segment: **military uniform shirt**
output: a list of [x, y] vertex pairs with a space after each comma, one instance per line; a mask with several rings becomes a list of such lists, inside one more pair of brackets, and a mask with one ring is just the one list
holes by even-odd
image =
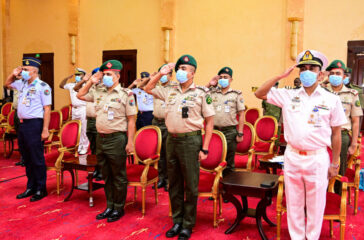
[[317, 150], [331, 145], [331, 139], [332, 131], [331, 127], [341, 126], [347, 123], [340, 99], [337, 95], [333, 94], [319, 86], [313, 92], [309, 97], [304, 88], [296, 89], [280, 89], [272, 88], [267, 95], [267, 102], [282, 108], [285, 135], [284, 135], [286, 142], [295, 148], [301, 150]]
[[[358, 93], [356, 90], [347, 88], [344, 84], [342, 88], [338, 93], [337, 93], [341, 100], [342, 106], [343, 106], [347, 122], [346, 124], [342, 126], [343, 129], [352, 130], [352, 126], [351, 117], [359, 116], [358, 117], [363, 115], [363, 112], [361, 107], [359, 98]], [[329, 90], [333, 90], [330, 84], [328, 87]]]
[[[204, 118], [216, 115], [213, 108], [211, 96], [208, 93], [208, 88], [202, 87], [196, 87], [193, 82], [183, 94], [180, 85], [172, 86], [165, 88], [155, 88], [151, 91], [155, 97], [160, 99], [166, 102], [166, 110], [165, 121], [168, 131], [172, 133], [183, 133], [196, 131], [202, 129], [203, 127]], [[182, 118], [182, 108], [187, 106], [188, 110], [188, 118]]]
[[19, 119], [23, 119], [44, 118], [44, 106], [52, 105], [52, 100], [51, 89], [48, 84], [42, 81], [38, 77], [30, 84], [27, 83], [29, 82], [24, 80], [20, 80], [14, 81], [10, 86], [18, 91], [18, 111], [17, 111]]
[[13, 92], [13, 103], [12, 105], [13, 109], [17, 110], [18, 106], [18, 92], [19, 91], [15, 90]]
[[153, 111], [153, 96], [149, 94], [147, 94], [144, 90], [137, 88], [132, 89], [132, 91], [136, 96], [138, 108], [138, 110], [143, 112], [148, 111]]
[[220, 89], [214, 89], [211, 91], [211, 95], [214, 108], [216, 114], [214, 117], [214, 125], [218, 127], [235, 126], [238, 124], [237, 116], [238, 112], [245, 110], [244, 100], [242, 95], [240, 91], [234, 90], [230, 88], [224, 95]]
[[[153, 109], [153, 113], [154, 117], [160, 119], [164, 119], [165, 117], [165, 112], [166, 106], [165, 101], [164, 101], [160, 99], [156, 98], [153, 100], [154, 104]], [[164, 86], [160, 84], [157, 85], [156, 88], [165, 88], [169, 87], [173, 85], [176, 85], [176, 83], [168, 82], [168, 84]]]
[[77, 83], [69, 83], [64, 86], [64, 89], [69, 90], [71, 99], [72, 106], [78, 107], [85, 106], [86, 106], [86, 102], [81, 100], [76, 97], [77, 93], [74, 89], [74, 88], [76, 84]]
[[[93, 102], [86, 102], [86, 116], [88, 117], [95, 118], [96, 116], [95, 103]], [[90, 89], [89, 91], [94, 91], [96, 87], [96, 85], [93, 85]]]
[[118, 85], [109, 93], [106, 87], [99, 87], [90, 89], [89, 93], [85, 95], [85, 99], [88, 101], [94, 102], [95, 106], [96, 116], [96, 127], [98, 132], [101, 133], [107, 134], [115, 132], [123, 132], [127, 131], [127, 116], [136, 115], [137, 111], [133, 94], [132, 94], [131, 90], [123, 88], [119, 85]]

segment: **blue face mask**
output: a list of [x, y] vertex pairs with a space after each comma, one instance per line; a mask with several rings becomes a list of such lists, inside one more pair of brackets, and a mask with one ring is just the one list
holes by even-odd
[[343, 81], [343, 82], [345, 85], [349, 84], [349, 77], [346, 77]]
[[338, 86], [342, 84], [343, 80], [342, 76], [332, 75], [329, 76], [329, 81], [332, 86]]
[[165, 75], [161, 77], [160, 82], [163, 84], [167, 82], [168, 80], [167, 75]]
[[176, 78], [179, 82], [183, 84], [184, 83], [188, 80], [187, 75], [188, 74], [187, 71], [182, 70], [178, 70], [176, 74]]
[[81, 81], [81, 76], [77, 76], [75, 77], [76, 83], [77, 83]]
[[218, 84], [223, 88], [225, 88], [229, 86], [229, 79], [225, 79], [223, 78], [218, 80]]
[[107, 87], [112, 87], [114, 85], [113, 78], [114, 77], [110, 76], [105, 75], [103, 78], [103, 84]]
[[300, 73], [300, 78], [301, 82], [304, 87], [310, 87], [316, 82], [318, 73], [313, 72], [308, 70], [307, 70]]
[[27, 71], [23, 70], [21, 73], [22, 78], [27, 81], [31, 78], [29, 74], [29, 71]]

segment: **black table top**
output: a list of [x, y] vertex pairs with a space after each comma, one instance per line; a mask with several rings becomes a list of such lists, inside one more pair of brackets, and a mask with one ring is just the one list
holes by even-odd
[[[224, 185], [237, 187], [255, 189], [265, 190], [272, 189], [276, 188], [278, 184], [278, 180], [279, 176], [270, 174], [251, 172], [232, 172], [227, 176], [222, 179], [221, 183]], [[262, 187], [260, 184], [264, 182], [274, 182], [274, 184], [270, 187]]]
[[74, 164], [84, 166], [88, 166], [93, 167], [97, 165], [97, 160], [96, 155], [79, 155], [78, 157], [64, 160], [63, 163], [66, 164]]

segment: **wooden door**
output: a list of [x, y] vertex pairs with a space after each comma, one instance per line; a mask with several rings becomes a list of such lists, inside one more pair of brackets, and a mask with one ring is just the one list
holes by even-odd
[[137, 50], [111, 50], [107, 51], [103, 51], [103, 62], [107, 61], [108, 60], [116, 60], [120, 61], [123, 65], [123, 68], [120, 73], [120, 78], [119, 83], [120, 81], [121, 86], [126, 88], [136, 79], [137, 75]]
[[50, 86], [52, 90], [51, 92], [52, 94], [52, 111], [54, 108], [54, 53], [26, 53], [22, 55], [25, 57], [33, 57], [37, 58], [41, 60], [41, 64], [39, 72], [40, 77], [39, 78]]

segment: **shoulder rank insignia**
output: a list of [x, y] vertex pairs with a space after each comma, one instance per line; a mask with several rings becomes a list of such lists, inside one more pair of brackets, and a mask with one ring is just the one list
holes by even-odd
[[354, 96], [358, 95], [358, 91], [354, 89], [350, 89], [350, 94], [351, 92]]
[[128, 96], [132, 96], [133, 94], [133, 93], [130, 89], [124, 88], [122, 88], [123, 91], [127, 93]]
[[209, 92], [209, 88], [202, 86], [196, 86], [196, 88], [203, 90], [205, 92]]
[[235, 93], [239, 95], [243, 93], [239, 90], [232, 90], [231, 92]]
[[283, 88], [288, 89], [293, 89], [292, 86], [286, 86]]
[[337, 95], [339, 94], [333, 91], [328, 89], [329, 88], [324, 87], [323, 89], [324, 89], [329, 92], [333, 94]]
[[42, 86], [46, 86], [47, 84], [45, 82], [41, 82], [40, 86], [41, 85]]

